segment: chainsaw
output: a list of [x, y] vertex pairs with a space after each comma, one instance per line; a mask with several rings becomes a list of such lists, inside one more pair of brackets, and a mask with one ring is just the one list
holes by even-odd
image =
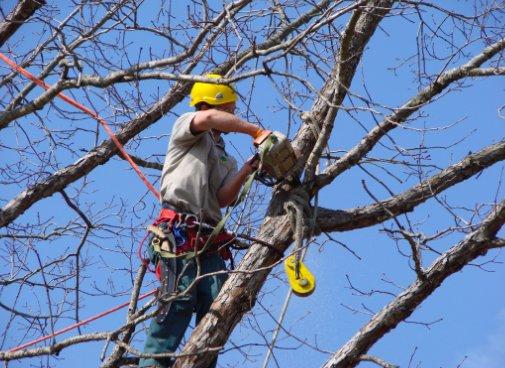
[[291, 144], [287, 137], [278, 131], [264, 131], [266, 132], [254, 140], [254, 144], [257, 149], [256, 157], [261, 160], [261, 164], [259, 172], [256, 175], [256, 179], [267, 186], [272, 186], [278, 183], [284, 179], [295, 165], [297, 161], [297, 157]]

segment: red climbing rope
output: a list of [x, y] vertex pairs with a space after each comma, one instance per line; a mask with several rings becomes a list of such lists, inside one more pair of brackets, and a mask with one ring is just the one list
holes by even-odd
[[[130, 302], [126, 302], [122, 304], [100, 313], [96, 315], [76, 323], [68, 326], [51, 334], [43, 336], [9, 350], [9, 352], [13, 352], [24, 349], [30, 346], [34, 345], [38, 343], [57, 336], [64, 333], [77, 328], [83, 325], [87, 324], [127, 306], [131, 303]], [[138, 299], [139, 301], [153, 294], [158, 290], [156, 289], [142, 295]]]
[[[106, 121], [95, 112], [69, 97], [60, 92], [56, 95], [71, 105], [84, 112], [99, 122], [103, 127], [124, 158], [128, 161], [134, 170], [147, 187], [159, 201], [160, 197], [160, 194], [149, 181], [145, 176], [126, 151], [121, 143], [115, 135]], [[12, 60], [0, 52], [0, 58], [13, 69], [17, 71], [32, 81], [46, 90], [48, 90], [52, 87], [17, 64]]]
[[[142, 172], [126, 151], [106, 121], [95, 112], [69, 97], [60, 92], [56, 95], [66, 102], [87, 114], [98, 121], [102, 126], [124, 158], [128, 161], [134, 170], [147, 187], [159, 201], [160, 194], [149, 181]], [[110, 309], [89, 318], [66, 327], [53, 333], [36, 339], [9, 350], [11, 352], [17, 351], [54, 337], [94, 321], [100, 318], [110, 314], [128, 305], [129, 301]], [[17, 64], [12, 60], [0, 52], [0, 59], [12, 68], [46, 90], [53, 88]], [[137, 300], [141, 300], [157, 292], [154, 290], [146, 294], [141, 295]], [[146, 261], [141, 257], [142, 261]]]

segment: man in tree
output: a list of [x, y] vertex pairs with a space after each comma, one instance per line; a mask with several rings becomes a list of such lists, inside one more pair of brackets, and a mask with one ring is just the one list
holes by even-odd
[[[234, 115], [236, 104], [236, 93], [229, 85], [197, 82], [192, 88], [190, 106], [194, 106], [196, 111], [182, 114], [174, 124], [168, 150], [163, 169], [161, 182], [162, 214], [156, 223], [166, 232], [170, 232], [172, 236], [172, 251], [182, 257], [168, 259], [164, 258], [161, 252], [154, 251], [153, 258], [161, 269], [162, 286], [165, 277], [178, 278], [177, 291], [186, 293], [169, 305], [161, 308], [159, 316], [152, 320], [143, 352], [152, 354], [174, 352], [177, 348], [190, 322], [194, 310], [197, 324], [206, 313], [227, 277], [224, 273], [203, 277], [193, 286], [196, 277], [225, 270], [225, 262], [226, 254], [217, 251], [216, 243], [208, 245], [198, 260], [194, 257], [183, 258], [184, 253], [194, 250], [196, 243], [194, 221], [214, 225], [218, 223], [222, 217], [221, 210], [235, 201], [243, 184], [256, 166], [255, 159], [249, 160], [238, 172], [236, 160], [227, 154], [221, 134], [231, 132], [244, 133], [256, 138], [269, 133], [255, 125], [240, 119]], [[138, 367], [164, 367], [170, 365], [170, 359], [141, 359]], [[217, 79], [222, 77], [215, 74], [208, 74], [208, 78]], [[216, 359], [212, 362], [211, 367], [216, 365]], [[173, 290], [163, 290], [168, 293]]]

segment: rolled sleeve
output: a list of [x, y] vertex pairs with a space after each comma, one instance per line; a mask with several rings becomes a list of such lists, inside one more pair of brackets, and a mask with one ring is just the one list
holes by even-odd
[[194, 134], [191, 131], [191, 123], [197, 112], [190, 112], [184, 114], [179, 117], [174, 125], [172, 132], [171, 140], [172, 144], [180, 146], [189, 146], [193, 144], [201, 138], [202, 133]]

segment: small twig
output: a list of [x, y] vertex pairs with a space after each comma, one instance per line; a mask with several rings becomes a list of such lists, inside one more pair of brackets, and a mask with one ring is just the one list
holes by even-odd
[[381, 201], [376, 198], [367, 187], [365, 182], [366, 181], [362, 180], [362, 185], [367, 194], [378, 204], [382, 206], [385, 211], [388, 212], [392, 219], [397, 225], [401, 233], [407, 241], [411, 247], [413, 260], [415, 265], [415, 271], [417, 275], [420, 280], [425, 281], [426, 277], [425, 273], [422, 267], [421, 256], [419, 249], [419, 244], [413, 238], [411, 233], [407, 232], [403, 226], [398, 220], [396, 215], [391, 212], [387, 207], [383, 206]]
[[362, 259], [357, 253], [350, 248], [344, 243], [335, 239], [326, 232], [324, 234], [332, 241], [338, 244], [355, 256], [357, 259], [361, 261]]
[[367, 361], [372, 362], [384, 368], [398, 368], [401, 366], [389, 363], [380, 358], [374, 356], [363, 354], [365, 355], [362, 355], [358, 358], [362, 361]]
[[[154, 162], [145, 160], [138, 157], [130, 154], [132, 161], [136, 164], [141, 167], [159, 170], [161, 171], [163, 168], [163, 164], [157, 163], [159, 162]], [[123, 156], [118, 154], [118, 157], [124, 160], [126, 160]]]

